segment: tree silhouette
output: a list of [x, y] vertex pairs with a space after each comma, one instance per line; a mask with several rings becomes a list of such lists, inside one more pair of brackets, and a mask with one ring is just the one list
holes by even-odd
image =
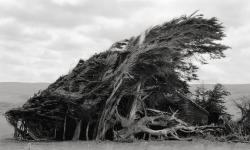
[[197, 88], [195, 92], [196, 92], [195, 97], [195, 102], [207, 110], [210, 114], [209, 118], [208, 119], [208, 123], [218, 123], [219, 117], [222, 115], [230, 115], [226, 112], [227, 108], [224, 105], [226, 96], [230, 95], [230, 91], [229, 93], [222, 84], [216, 84], [213, 89], [214, 90], [207, 90], [202, 84], [202, 86]]

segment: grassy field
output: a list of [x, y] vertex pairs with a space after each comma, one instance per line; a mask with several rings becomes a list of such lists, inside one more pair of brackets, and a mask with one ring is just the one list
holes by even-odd
[[245, 150], [250, 149], [250, 144], [236, 143], [230, 143], [214, 142], [203, 140], [194, 139], [193, 141], [152, 141], [148, 142], [144, 141], [140, 141], [132, 143], [122, 143], [106, 141], [105, 142], [93, 141], [89, 142], [83, 141], [74, 142], [70, 141], [62, 142], [38, 142], [16, 141], [11, 139], [13, 134], [13, 128], [7, 124], [4, 117], [0, 115], [0, 135], [1, 133], [0, 142], [0, 150], [119, 150], [164, 150], [162, 149], [171, 150]]
[[9, 125], [6, 120], [4, 116], [2, 114], [0, 117], [0, 140], [6, 139], [8, 138], [12, 138], [14, 130], [12, 127], [12, 126]]
[[228, 143], [214, 142], [202, 140], [186, 141], [148, 141], [150, 142], [145, 141], [141, 141], [130, 143], [122, 143], [106, 141], [103, 142], [93, 141], [88, 142], [84, 141], [73, 142], [69, 141], [63, 142], [27, 142], [8, 140], [2, 140], [0, 144], [0, 150], [247, 150], [250, 148], [250, 144], [238, 143]]

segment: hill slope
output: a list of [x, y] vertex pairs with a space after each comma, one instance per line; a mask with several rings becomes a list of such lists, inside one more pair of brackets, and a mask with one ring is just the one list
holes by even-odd
[[[49, 83], [27, 83], [7, 82], [0, 82], [0, 102], [4, 102], [0, 104], [1, 114], [9, 108], [17, 106], [19, 106], [28, 100], [35, 93], [48, 87]], [[228, 108], [228, 112], [237, 116], [237, 110], [234, 106], [233, 102], [231, 100], [236, 99], [245, 95], [250, 95], [250, 84], [225, 84], [226, 89], [232, 94], [226, 98], [226, 107]], [[190, 84], [190, 91], [194, 93], [195, 90], [199, 84]], [[215, 84], [205, 84], [206, 89], [213, 89], [214, 85]]]

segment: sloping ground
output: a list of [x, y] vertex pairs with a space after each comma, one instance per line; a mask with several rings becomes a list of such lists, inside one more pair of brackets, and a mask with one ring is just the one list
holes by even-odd
[[[0, 82], [0, 102], [6, 102], [4, 103], [0, 103], [0, 112], [1, 114], [10, 108], [12, 108], [16, 106], [12, 104], [19, 104], [20, 107], [25, 102], [37, 92], [46, 88], [51, 83], [27, 83], [7, 82]], [[239, 97], [246, 96], [250, 95], [250, 84], [223, 84], [226, 88], [231, 94], [230, 96], [226, 97], [226, 105], [228, 109], [228, 112], [237, 116], [238, 116], [237, 111], [232, 101], [232, 99], [238, 99]], [[201, 86], [198, 84], [190, 84], [190, 90], [193, 94], [197, 86]], [[212, 89], [214, 86], [214, 84], [205, 84], [206, 89]]]
[[[236, 119], [240, 117], [238, 116], [241, 114], [237, 113], [240, 111], [235, 107], [233, 100], [236, 100], [243, 96], [250, 96], [250, 84], [223, 84], [227, 90], [231, 93], [231, 95], [226, 97], [225, 99], [226, 103], [225, 104], [228, 110], [227, 111], [231, 114], [235, 116], [232, 118]], [[193, 94], [196, 89], [196, 88], [200, 86], [199, 84], [190, 84], [190, 90]], [[206, 84], [204, 85], [206, 89], [213, 89], [214, 85], [215, 84]]]

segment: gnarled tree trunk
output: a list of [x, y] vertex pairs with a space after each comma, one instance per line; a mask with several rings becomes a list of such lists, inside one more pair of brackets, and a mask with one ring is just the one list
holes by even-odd
[[105, 138], [106, 131], [110, 128], [111, 125], [110, 120], [113, 115], [114, 115], [115, 111], [116, 108], [119, 103], [122, 96], [116, 94], [117, 91], [121, 85], [123, 80], [121, 76], [118, 80], [117, 84], [112, 92], [110, 96], [106, 102], [105, 106], [100, 119], [99, 122], [97, 134], [96, 139], [99, 140], [104, 140]]

